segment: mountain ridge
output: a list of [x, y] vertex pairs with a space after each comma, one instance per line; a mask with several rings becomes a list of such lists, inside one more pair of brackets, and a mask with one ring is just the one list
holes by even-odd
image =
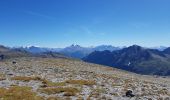
[[98, 64], [107, 65], [113, 67], [138, 73], [143, 74], [163, 75], [170, 75], [170, 57], [169, 55], [164, 53], [165, 49], [164, 51], [160, 51], [155, 49], [149, 49], [145, 48], [135, 45], [128, 47], [121, 50], [113, 51], [112, 52], [108, 51], [102, 51], [94, 52], [83, 58], [84, 61]]
[[[105, 65], [121, 69], [125, 70], [142, 74], [161, 75], [170, 75], [170, 54], [168, 54], [169, 48], [166, 49], [162, 51], [160, 51], [156, 49], [150, 49], [146, 48], [136, 45], [131, 45], [133, 46], [129, 46], [129, 47], [111, 51], [110, 50], [98, 51], [95, 50], [90, 52], [93, 52], [89, 54], [88, 53], [83, 56], [86, 56], [81, 59], [85, 61], [98, 64]], [[61, 53], [62, 52], [45, 51], [38, 53], [33, 53], [26, 51], [28, 50], [17, 48], [11, 48], [3, 46], [0, 46], [0, 59], [6, 58], [17, 57], [33, 57], [52, 58], [75, 58], [77, 57], [78, 58], [82, 57], [82, 52], [78, 52], [85, 49], [84, 48], [78, 45], [73, 45], [67, 48], [63, 51], [67, 51], [68, 48], [68, 51], [69, 52], [65, 52]], [[92, 49], [86, 48], [90, 51]], [[71, 54], [69, 51], [72, 51]], [[31, 48], [35, 48], [37, 47], [33, 47]], [[74, 57], [73, 56], [72, 54], [74, 54]]]
[[52, 48], [38, 47], [34, 46], [26, 47], [21, 47], [17, 49], [22, 49], [32, 53], [36, 53], [49, 52], [57, 52], [70, 57], [74, 58], [78, 58], [80, 59], [86, 56], [92, 52], [95, 51], [101, 51], [108, 50], [112, 51], [121, 49], [121, 47], [116, 47], [109, 45], [103, 45], [92, 47], [83, 47], [79, 45], [75, 44], [73, 44], [64, 48]]

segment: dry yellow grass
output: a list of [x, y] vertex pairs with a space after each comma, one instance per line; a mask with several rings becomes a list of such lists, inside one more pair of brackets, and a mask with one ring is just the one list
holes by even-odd
[[77, 96], [79, 97], [75, 100], [83, 100], [85, 99], [81, 96]]
[[0, 81], [5, 80], [6, 79], [4, 74], [0, 73]]
[[121, 84], [113, 83], [112, 86], [114, 87], [119, 86], [123, 86]]
[[24, 81], [28, 82], [26, 81], [37, 80], [41, 80], [41, 78], [39, 77], [34, 77], [36, 76], [31, 77], [21, 76], [15, 76], [11, 78], [11, 80], [15, 80]]
[[3, 77], [0, 77], [0, 81], [5, 80], [7, 79]]
[[97, 88], [93, 90], [93, 92], [100, 93], [106, 93], [106, 91], [102, 86], [101, 88], [97, 87]]
[[73, 93], [77, 93], [81, 91], [76, 88], [72, 87], [53, 87], [51, 88], [47, 87], [49, 88], [44, 88], [38, 89], [38, 91], [44, 93], [49, 94], [53, 94], [66, 92]]
[[64, 93], [64, 96], [75, 96], [77, 94], [74, 92], [68, 92]]
[[47, 87], [51, 87], [60, 86], [65, 86], [67, 84], [64, 82], [52, 82], [45, 79], [41, 79], [42, 83]]
[[169, 95], [169, 93], [167, 89], [162, 89], [157, 91], [159, 95], [160, 94], [165, 95]]
[[24, 87], [26, 86], [21, 87], [19, 86], [16, 86], [12, 87], [8, 88], [10, 89], [0, 88], [0, 100], [45, 100], [41, 97], [36, 95], [36, 93], [32, 92], [30, 87]]
[[38, 81], [42, 81], [42, 83], [43, 83], [45, 87], [50, 87], [61, 86], [65, 86], [65, 82], [52, 82], [45, 79], [43, 79], [39, 77], [31, 76], [33, 77], [19, 76], [14, 76], [16, 77], [12, 77], [11, 80], [25, 81], [26, 82], [33, 80]]
[[58, 97], [48, 97], [47, 100], [64, 100], [62, 98]]
[[66, 80], [65, 82], [70, 84], [74, 84], [85, 85], [95, 85], [97, 83], [95, 81], [91, 80]]

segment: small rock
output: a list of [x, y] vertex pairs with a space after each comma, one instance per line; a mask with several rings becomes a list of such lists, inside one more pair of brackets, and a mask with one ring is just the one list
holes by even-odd
[[132, 92], [132, 90], [128, 90], [126, 93], [126, 96], [129, 97], [134, 97], [135, 96]]
[[16, 64], [16, 61], [13, 61], [12, 64]]

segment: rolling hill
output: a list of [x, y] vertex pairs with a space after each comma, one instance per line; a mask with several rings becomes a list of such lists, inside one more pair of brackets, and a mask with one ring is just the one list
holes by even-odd
[[[84, 62], [72, 59], [58, 58], [52, 58], [30, 57], [19, 57], [15, 58], [11, 58], [0, 62], [0, 99], [11, 100], [71, 100], [141, 100], [169, 100], [170, 94], [170, 78], [166, 77], [157, 77], [137, 74], [105, 66], [94, 64]], [[127, 95], [128, 91], [134, 96]], [[13, 61], [17, 62], [15, 64], [11, 63]]]

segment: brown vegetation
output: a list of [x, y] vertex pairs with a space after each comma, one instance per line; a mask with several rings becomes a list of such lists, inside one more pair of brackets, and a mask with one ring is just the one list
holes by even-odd
[[67, 82], [65, 83], [73, 84], [86, 85], [95, 85], [97, 83], [95, 81], [89, 80], [68, 80], [64, 82]]
[[24, 87], [26, 86], [21, 87], [19, 86], [16, 86], [12, 87], [8, 88], [10, 89], [0, 88], [0, 99], [3, 100], [45, 100], [41, 97], [36, 95], [36, 93], [32, 92], [30, 87]]
[[76, 88], [72, 87], [56, 87], [48, 88], [50, 87], [46, 88], [42, 88], [37, 91], [48, 94], [53, 94], [66, 92], [73, 93], [77, 93], [81, 91]]

